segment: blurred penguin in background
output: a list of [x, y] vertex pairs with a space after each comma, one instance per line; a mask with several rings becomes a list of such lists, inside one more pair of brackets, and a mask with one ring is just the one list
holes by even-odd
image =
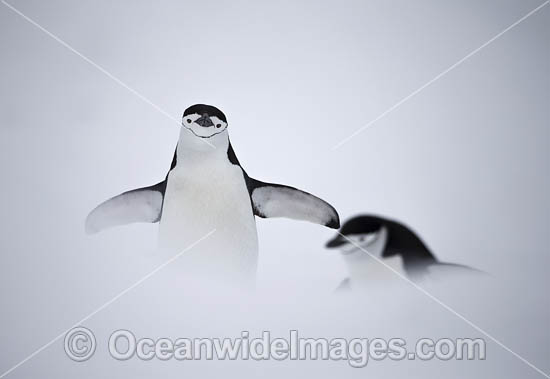
[[349, 276], [340, 285], [337, 290], [355, 289], [359, 287], [370, 287], [393, 281], [403, 281], [399, 274], [415, 282], [438, 281], [453, 277], [461, 277], [465, 275], [480, 274], [484, 272], [463, 265], [440, 262], [416, 233], [403, 223], [378, 216], [370, 215], [360, 215], [350, 219], [345, 222], [336, 236], [326, 243], [326, 247], [330, 249], [339, 249], [340, 253], [346, 264]]

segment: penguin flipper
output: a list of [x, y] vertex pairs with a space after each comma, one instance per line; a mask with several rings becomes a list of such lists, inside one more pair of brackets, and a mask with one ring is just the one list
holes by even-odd
[[87, 234], [92, 234], [116, 226], [139, 222], [147, 222], [154, 223], [160, 220], [166, 186], [166, 180], [152, 186], [140, 188], [122, 193], [102, 203], [89, 213], [86, 219], [85, 228]]
[[485, 276], [490, 275], [483, 271], [466, 265], [452, 263], [438, 262], [428, 266], [427, 268], [432, 276], [440, 278], [453, 277], [468, 277]]
[[329, 204], [323, 200], [313, 195], [295, 188], [278, 184], [266, 183], [248, 177], [247, 183], [255, 215], [263, 218], [282, 217], [298, 220], [302, 220], [326, 226], [334, 229], [338, 229], [340, 225], [339, 217], [337, 211]]
[[341, 282], [335, 290], [334, 292], [336, 293], [340, 293], [347, 292], [351, 290], [350, 279], [351, 278], [346, 278]]

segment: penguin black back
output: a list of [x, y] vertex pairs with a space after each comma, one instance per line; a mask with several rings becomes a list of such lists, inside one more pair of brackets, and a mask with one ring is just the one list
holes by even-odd
[[382, 256], [385, 257], [389, 257], [400, 254], [405, 261], [426, 260], [436, 261], [436, 259], [424, 242], [407, 226], [399, 222], [385, 219], [383, 224], [388, 230], [389, 238], [385, 249]]
[[[383, 227], [387, 229], [388, 237], [386, 244], [382, 252], [381, 257], [386, 258], [398, 255], [402, 257], [404, 268], [409, 275], [420, 275], [429, 265], [439, 263], [425, 243], [420, 239], [416, 233], [403, 223], [374, 215], [360, 215], [352, 218], [345, 223], [341, 229], [340, 233], [346, 236], [366, 234], [379, 232]], [[333, 247], [346, 242], [343, 238], [337, 237], [336, 242], [332, 242]]]

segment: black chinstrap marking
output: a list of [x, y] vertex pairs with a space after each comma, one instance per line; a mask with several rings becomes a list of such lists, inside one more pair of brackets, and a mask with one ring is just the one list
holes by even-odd
[[195, 136], [198, 138], [204, 139], [208, 139], [223, 132], [224, 132], [227, 127], [212, 134], [208, 136], [200, 136], [195, 133], [192, 129], [192, 128], [187, 127], [183, 122], [182, 125], [182, 126], [186, 128], [188, 130]]

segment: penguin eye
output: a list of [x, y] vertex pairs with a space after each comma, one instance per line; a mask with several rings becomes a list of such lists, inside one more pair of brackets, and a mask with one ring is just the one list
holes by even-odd
[[216, 127], [219, 128], [221, 127], [221, 124], [216, 124]]
[[193, 121], [191, 119], [187, 119], [187, 123], [191, 123]]

